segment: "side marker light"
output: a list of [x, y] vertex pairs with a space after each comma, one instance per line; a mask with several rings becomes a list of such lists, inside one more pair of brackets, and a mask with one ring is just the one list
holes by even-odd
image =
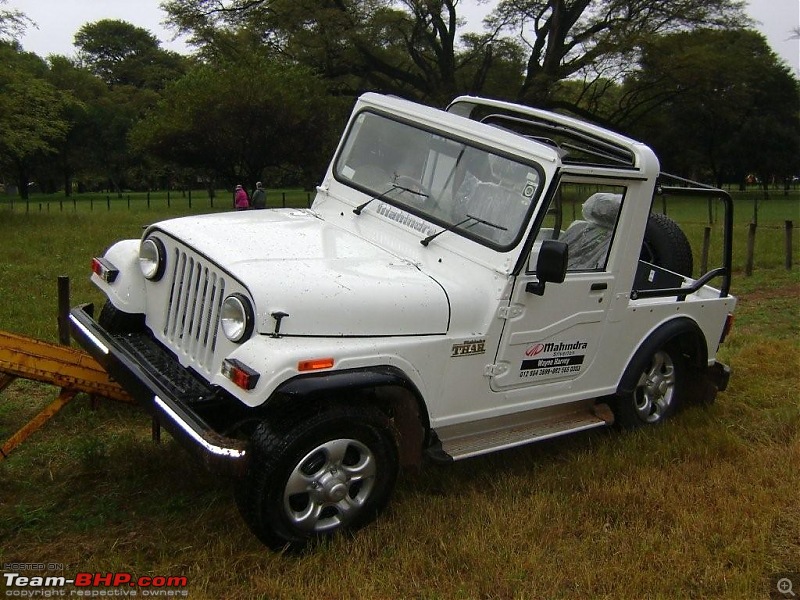
[[334, 359], [330, 357], [325, 358], [320, 358], [300, 361], [298, 364], [298, 371], [302, 372], [313, 371], [332, 368], [334, 364]]

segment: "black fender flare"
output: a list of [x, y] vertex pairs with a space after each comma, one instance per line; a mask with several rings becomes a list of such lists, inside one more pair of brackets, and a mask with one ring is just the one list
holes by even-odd
[[[385, 388], [398, 388], [407, 392], [402, 399], [392, 395], [388, 404], [394, 408], [395, 425], [402, 436], [415, 440], [421, 449], [431, 444], [431, 436], [430, 417], [423, 397], [418, 388], [401, 369], [388, 365], [378, 365], [368, 367], [299, 375], [292, 377], [277, 387], [272, 396], [293, 399], [304, 397], [318, 397], [324, 394], [338, 394]], [[405, 464], [412, 464], [418, 461], [416, 452], [412, 451], [401, 458]]]
[[291, 396], [306, 396], [321, 392], [340, 391], [356, 391], [362, 389], [379, 387], [396, 386], [404, 388], [411, 392], [422, 403], [422, 396], [417, 388], [401, 369], [387, 365], [375, 366], [297, 375], [285, 381], [276, 388], [275, 393]]
[[708, 351], [704, 334], [698, 324], [689, 317], [681, 316], [662, 324], [649, 334], [645, 340], [633, 354], [617, 386], [616, 394], [619, 396], [631, 393], [635, 389], [639, 376], [647, 366], [653, 354], [665, 345], [676, 341], [680, 346], [682, 353], [688, 356], [687, 364], [692, 370], [700, 371], [707, 367]]

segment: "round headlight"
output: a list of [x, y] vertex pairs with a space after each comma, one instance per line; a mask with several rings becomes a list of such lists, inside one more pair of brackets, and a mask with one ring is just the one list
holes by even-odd
[[221, 326], [225, 335], [230, 341], [238, 343], [248, 338], [253, 331], [254, 321], [254, 315], [252, 307], [248, 299], [241, 294], [236, 293], [225, 298], [221, 308], [220, 318]]
[[152, 237], [148, 237], [141, 242], [139, 252], [139, 265], [143, 275], [146, 279], [156, 281], [160, 279], [164, 272], [166, 260], [166, 253], [164, 245], [159, 238]]

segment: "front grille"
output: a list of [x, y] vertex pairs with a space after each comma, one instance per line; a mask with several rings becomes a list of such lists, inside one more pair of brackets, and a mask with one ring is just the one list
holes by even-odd
[[179, 248], [175, 248], [169, 262], [173, 265], [167, 309], [167, 316], [163, 332], [164, 340], [175, 350], [183, 353], [188, 356], [198, 369], [210, 372], [212, 360], [216, 346], [221, 306], [225, 296], [226, 281], [224, 276], [199, 258]]

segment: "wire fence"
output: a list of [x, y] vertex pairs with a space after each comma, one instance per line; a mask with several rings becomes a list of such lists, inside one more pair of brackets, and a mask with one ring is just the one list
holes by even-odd
[[[119, 194], [88, 193], [65, 196], [36, 194], [27, 199], [11, 196], [0, 198], [0, 206], [4, 205], [13, 210], [21, 210], [27, 213], [36, 212], [46, 212], [87, 211], [104, 210], [109, 211], [123, 209], [147, 210], [163, 208], [169, 209], [176, 208], [195, 210], [233, 210], [233, 194], [226, 191], [216, 191], [212, 196], [205, 190], [187, 190], [175, 192], [135, 192]], [[267, 190], [267, 208], [290, 207], [294, 208], [310, 207], [313, 200], [312, 193], [304, 190], [291, 189], [287, 190]]]

